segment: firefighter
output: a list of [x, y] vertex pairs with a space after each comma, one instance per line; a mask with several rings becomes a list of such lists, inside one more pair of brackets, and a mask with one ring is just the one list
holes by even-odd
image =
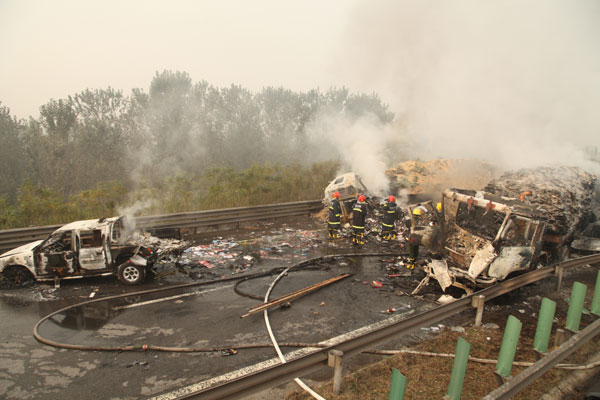
[[395, 196], [390, 195], [385, 203], [383, 209], [382, 230], [383, 240], [392, 240], [396, 239], [395, 222], [397, 218], [397, 214], [398, 210], [395, 201]]
[[365, 223], [367, 211], [366, 196], [364, 195], [360, 195], [357, 201], [354, 205], [352, 214], [353, 232], [353, 244], [358, 245], [364, 245], [364, 237]]
[[341, 207], [339, 201], [340, 194], [337, 191], [333, 193], [333, 198], [329, 207], [328, 228], [328, 234], [329, 239], [335, 239], [340, 238], [341, 216]]
[[411, 230], [408, 240], [409, 260], [408, 264], [406, 266], [407, 269], [415, 269], [415, 262], [418, 256], [419, 248], [421, 240], [421, 235], [416, 233], [414, 227], [419, 226], [419, 222], [424, 211], [424, 210], [419, 207], [412, 210], [413, 217], [415, 221], [414, 226]]

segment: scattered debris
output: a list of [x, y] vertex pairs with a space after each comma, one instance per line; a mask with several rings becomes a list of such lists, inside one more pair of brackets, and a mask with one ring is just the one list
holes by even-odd
[[273, 299], [268, 302], [257, 305], [253, 307], [249, 310], [247, 314], [242, 315], [240, 318], [244, 318], [253, 314], [255, 314], [286, 302], [290, 303], [289, 302], [319, 289], [323, 287], [348, 277], [352, 274], [343, 274], [336, 277], [315, 284], [296, 291], [280, 297]]
[[447, 304], [452, 302], [456, 300], [454, 297], [447, 294], [444, 294], [437, 299], [437, 302], [441, 304]]
[[482, 325], [484, 326], [483, 327], [487, 329], [500, 329], [500, 326], [494, 323], [486, 323]]

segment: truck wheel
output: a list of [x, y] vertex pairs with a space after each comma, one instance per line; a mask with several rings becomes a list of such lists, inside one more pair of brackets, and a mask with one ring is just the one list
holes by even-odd
[[8, 266], [3, 272], [3, 279], [12, 287], [20, 287], [24, 286], [33, 280], [33, 277], [29, 270], [24, 267], [20, 266]]
[[123, 282], [129, 285], [135, 285], [140, 283], [144, 280], [145, 276], [145, 270], [143, 267], [129, 263], [125, 263], [119, 267], [118, 272], [118, 278]]

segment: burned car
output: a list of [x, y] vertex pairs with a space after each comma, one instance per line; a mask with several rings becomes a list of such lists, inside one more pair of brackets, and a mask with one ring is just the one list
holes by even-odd
[[79, 278], [90, 276], [98, 276], [117, 275], [120, 280], [131, 285], [141, 283], [156, 259], [155, 253], [149, 248], [129, 241], [126, 235], [129, 231], [124, 217], [115, 217], [73, 222], [63, 226], [55, 231], [45, 240], [39, 240], [17, 248], [0, 255], [0, 271], [4, 279], [18, 286], [31, 279], [42, 281]]
[[339, 199], [342, 210], [342, 221], [346, 223], [350, 219], [353, 205], [359, 194], [365, 194], [369, 198], [368, 190], [357, 173], [349, 172], [338, 176], [325, 188], [324, 195], [323, 204], [328, 207], [334, 192], [340, 193]]
[[542, 259], [543, 239], [546, 227], [546, 215], [516, 199], [504, 198], [483, 192], [453, 189], [443, 192], [440, 225], [442, 244], [435, 240], [437, 246], [430, 246], [432, 251], [440, 256], [424, 268], [427, 274], [426, 283], [431, 278], [437, 280], [444, 291], [452, 285], [470, 293], [473, 287], [482, 287], [504, 279], [513, 273], [533, 268]]

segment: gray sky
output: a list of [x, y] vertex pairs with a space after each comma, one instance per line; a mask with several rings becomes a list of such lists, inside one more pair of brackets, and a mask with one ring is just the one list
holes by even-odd
[[[600, 146], [600, 1], [596, 0], [336, 0], [328, 1], [306, 0], [183, 0], [177, 1], [139, 0], [0, 0], [0, 101], [19, 117], [38, 116], [38, 108], [53, 98], [62, 98], [89, 88], [117, 88], [128, 94], [133, 86], [147, 89], [155, 72], [165, 69], [187, 71], [195, 82], [203, 80], [220, 87], [236, 83], [255, 91], [265, 86], [281, 86], [298, 91], [344, 85], [354, 92], [378, 93], [398, 116], [392, 131], [380, 132], [377, 127], [339, 125], [328, 130], [337, 143], [344, 141], [352, 128], [364, 144], [381, 143], [371, 151], [364, 145], [358, 153], [378, 153], [387, 146], [378, 138], [408, 136], [412, 141], [410, 149], [414, 158], [455, 157], [479, 158], [513, 167], [553, 163], [580, 164], [582, 146]], [[338, 141], [332, 132], [341, 133]]]
[[0, 0], [0, 101], [19, 117], [38, 116], [38, 108], [52, 98], [62, 98], [89, 88], [105, 88], [109, 86], [129, 92], [132, 87], [147, 88], [155, 72], [167, 69], [189, 72], [194, 81], [205, 80], [216, 86], [227, 86], [233, 83], [240, 84], [252, 90], [259, 90], [264, 86], [282, 86], [295, 90], [307, 90], [318, 87], [325, 89], [345, 83], [338, 80], [332, 62], [333, 54], [343, 41], [341, 35], [358, 1], [354, 0], [323, 1], [313, 0], [292, 1], [270, 0], [179, 0], [171, 1], [149, 0]]

